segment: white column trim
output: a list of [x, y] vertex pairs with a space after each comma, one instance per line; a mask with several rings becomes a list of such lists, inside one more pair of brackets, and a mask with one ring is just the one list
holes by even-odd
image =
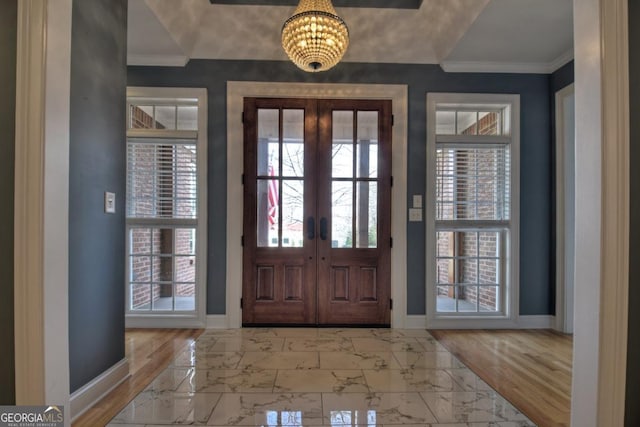
[[[14, 262], [15, 272], [16, 404], [49, 404], [69, 406], [68, 283], [68, 213], [69, 157], [70, 77], [72, 0], [43, 1], [25, 0], [18, 3], [18, 48], [17, 53], [15, 218], [14, 223], [15, 253]], [[64, 425], [70, 425], [67, 417]]]
[[392, 154], [392, 173], [394, 180], [392, 191], [392, 234], [394, 245], [391, 251], [391, 294], [394, 303], [391, 315], [391, 323], [393, 328], [404, 328], [406, 320], [406, 269], [407, 141], [408, 119], [408, 89], [405, 85], [293, 83], [247, 82], [228, 81], [227, 86], [227, 182], [226, 313], [229, 328], [239, 328], [241, 324], [240, 302], [242, 281], [242, 249], [240, 240], [242, 233], [243, 189], [241, 183], [241, 176], [243, 168], [243, 128], [241, 117], [244, 97], [294, 97], [317, 98], [391, 99], [394, 118]]
[[624, 0], [600, 0], [602, 33], [602, 124], [603, 128], [602, 155], [602, 264], [600, 280], [601, 291], [600, 310], [600, 356], [598, 374], [599, 391], [598, 404], [598, 426], [623, 426], [625, 413], [628, 321], [629, 223], [629, 90], [628, 39], [628, 2]]
[[17, 66], [16, 97], [15, 190], [14, 247], [15, 362], [16, 386], [16, 404], [44, 404], [45, 393], [44, 374], [44, 294], [43, 290], [44, 238], [44, 134], [46, 23], [47, 1], [18, 1]]
[[623, 426], [625, 410], [628, 283], [629, 150], [628, 73], [628, 13], [626, 0], [574, 0], [574, 35], [576, 56], [575, 73], [576, 115], [576, 140], [579, 148], [576, 152], [576, 269], [574, 343], [571, 424], [576, 427]]

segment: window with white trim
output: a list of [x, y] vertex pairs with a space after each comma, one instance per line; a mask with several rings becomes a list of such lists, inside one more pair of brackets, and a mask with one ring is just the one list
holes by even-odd
[[517, 95], [449, 94], [429, 94], [427, 98], [428, 124], [428, 194], [427, 207], [432, 214], [427, 213], [428, 225], [428, 310], [430, 319], [461, 317], [488, 317], [511, 318], [515, 309], [517, 289], [517, 225], [518, 187], [519, 99]]
[[206, 90], [195, 89], [129, 88], [127, 102], [127, 186], [126, 203], [127, 227], [127, 315], [132, 316], [170, 316], [178, 314], [183, 317], [204, 318], [203, 298], [205, 289], [204, 238], [206, 231]]

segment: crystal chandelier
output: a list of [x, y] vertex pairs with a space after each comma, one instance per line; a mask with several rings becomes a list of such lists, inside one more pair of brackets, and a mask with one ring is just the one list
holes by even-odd
[[282, 30], [282, 44], [285, 51], [293, 63], [303, 70], [310, 72], [316, 72], [328, 70], [339, 62], [347, 49], [349, 42], [348, 28], [342, 18], [338, 16], [330, 0], [301, 0], [294, 13], [284, 24]]

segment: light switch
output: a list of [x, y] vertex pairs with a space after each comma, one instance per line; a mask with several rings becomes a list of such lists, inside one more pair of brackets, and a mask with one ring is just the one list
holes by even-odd
[[104, 207], [105, 213], [112, 213], [112, 214], [116, 212], [116, 206], [115, 193], [109, 192], [105, 192], [104, 201]]
[[422, 209], [420, 208], [410, 208], [409, 211], [409, 221], [412, 222], [421, 222], [422, 220]]
[[422, 208], [422, 195], [413, 195], [413, 208]]

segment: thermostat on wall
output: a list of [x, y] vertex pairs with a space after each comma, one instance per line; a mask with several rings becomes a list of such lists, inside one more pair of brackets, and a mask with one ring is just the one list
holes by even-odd
[[116, 209], [115, 193], [109, 192], [105, 192], [104, 206], [105, 212], [106, 213], [115, 213]]

